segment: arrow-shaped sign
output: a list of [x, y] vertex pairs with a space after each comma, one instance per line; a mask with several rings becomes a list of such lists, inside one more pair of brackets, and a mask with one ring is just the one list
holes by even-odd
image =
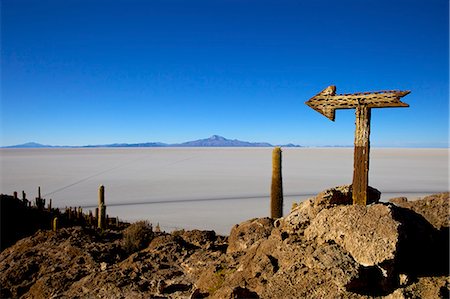
[[356, 121], [354, 157], [354, 167], [352, 187], [352, 196], [354, 204], [366, 205], [367, 201], [370, 143], [369, 141], [371, 108], [400, 107], [409, 107], [409, 105], [400, 101], [400, 98], [410, 93], [410, 91], [400, 91], [394, 90], [336, 95], [336, 86], [329, 86], [321, 92], [307, 101], [307, 105], [334, 122], [336, 109], [356, 109]]
[[335, 116], [335, 109], [353, 109], [360, 105], [364, 105], [370, 108], [401, 107], [409, 107], [409, 105], [400, 101], [400, 98], [410, 93], [410, 91], [402, 91], [394, 90], [370, 92], [347, 94], [335, 94], [336, 88], [335, 86], [329, 86], [321, 92], [304, 103], [334, 122]]

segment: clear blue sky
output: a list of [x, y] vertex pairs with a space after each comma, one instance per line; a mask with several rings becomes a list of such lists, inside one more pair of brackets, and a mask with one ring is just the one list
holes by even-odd
[[411, 94], [403, 99], [411, 108], [373, 109], [371, 141], [374, 146], [448, 146], [449, 82], [449, 0], [363, 0], [319, 1], [209, 0], [107, 0], [1, 0], [1, 145], [12, 145], [31, 141], [56, 145], [74, 145], [158, 141], [172, 143], [208, 137], [213, 134], [250, 141], [265, 141], [277, 144], [290, 142], [303, 145], [352, 145], [354, 130], [354, 110], [338, 110], [335, 123], [306, 106], [304, 102], [329, 85], [336, 84], [338, 93], [391, 89], [412, 90]]

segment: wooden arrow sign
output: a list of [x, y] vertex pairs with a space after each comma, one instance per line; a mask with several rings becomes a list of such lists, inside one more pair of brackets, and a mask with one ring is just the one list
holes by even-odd
[[365, 105], [369, 108], [402, 107], [409, 107], [409, 105], [400, 101], [400, 98], [410, 93], [410, 91], [398, 91], [394, 90], [348, 94], [335, 94], [336, 90], [336, 86], [330, 86], [304, 103], [310, 107], [322, 114], [334, 122], [335, 116], [335, 109], [355, 109], [359, 105]]
[[409, 107], [409, 105], [400, 101], [400, 98], [410, 93], [410, 91], [398, 91], [394, 90], [348, 94], [340, 94], [336, 95], [336, 86], [329, 86], [321, 92], [304, 103], [334, 122], [336, 109], [356, 109], [356, 122], [354, 156], [354, 167], [352, 189], [353, 204], [367, 205], [367, 199], [369, 162], [370, 140], [369, 142], [371, 108], [402, 107]]

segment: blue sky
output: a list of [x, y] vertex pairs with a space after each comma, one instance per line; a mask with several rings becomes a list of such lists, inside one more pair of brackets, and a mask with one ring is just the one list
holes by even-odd
[[372, 109], [371, 143], [375, 146], [448, 146], [449, 80], [449, 9], [447, 0], [345, 0], [339, 1], [185, 0], [64, 0], [1, 0], [1, 146], [34, 141], [45, 144], [72, 145], [158, 141], [172, 143], [207, 137], [214, 134], [250, 141], [265, 141], [277, 144], [290, 142], [303, 145], [352, 145], [354, 130], [354, 110], [338, 110], [335, 123], [306, 106], [304, 102], [329, 85], [336, 84], [338, 93], [392, 89], [411, 90], [411, 94], [403, 99], [411, 108]]

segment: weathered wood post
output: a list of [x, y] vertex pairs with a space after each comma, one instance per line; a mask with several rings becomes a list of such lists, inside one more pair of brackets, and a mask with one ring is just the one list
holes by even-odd
[[105, 228], [106, 220], [106, 209], [104, 195], [104, 187], [102, 184], [99, 188], [99, 193], [98, 212], [98, 227], [99, 229], [103, 229]]
[[352, 187], [352, 196], [354, 204], [366, 205], [367, 201], [367, 190], [368, 186], [369, 164], [370, 140], [369, 142], [371, 110], [365, 105], [358, 105], [355, 110], [356, 118], [355, 127], [354, 158], [354, 169]]
[[306, 102], [307, 105], [334, 122], [336, 109], [355, 109], [356, 118], [355, 125], [354, 166], [352, 188], [352, 194], [353, 204], [366, 205], [367, 201], [368, 177], [369, 172], [370, 132], [371, 108], [400, 107], [409, 107], [409, 105], [400, 101], [400, 98], [410, 93], [410, 91], [395, 91], [397, 90], [336, 95], [336, 86], [330, 86]]

